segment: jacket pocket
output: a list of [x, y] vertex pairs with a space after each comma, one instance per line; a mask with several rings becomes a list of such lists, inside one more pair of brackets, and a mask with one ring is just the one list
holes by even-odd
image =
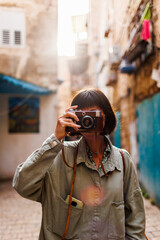
[[[48, 230], [61, 236], [63, 235], [65, 228], [67, 220], [68, 214], [68, 203], [65, 202], [60, 196], [56, 196], [56, 200], [55, 207], [53, 211], [53, 222], [48, 226]], [[74, 207], [75, 206], [71, 206], [71, 213], [69, 225], [66, 235], [65, 239], [79, 239], [77, 238], [76, 238], [79, 227], [80, 229], [80, 225], [79, 223], [80, 219], [83, 209]], [[78, 225], [78, 230], [77, 228]]]
[[124, 239], [125, 235], [125, 220], [124, 205], [124, 201], [120, 202], [112, 202], [109, 215], [109, 219], [108, 234], [108, 239]]

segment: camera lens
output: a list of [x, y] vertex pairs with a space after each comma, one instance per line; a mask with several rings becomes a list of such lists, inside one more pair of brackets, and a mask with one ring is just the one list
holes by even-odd
[[90, 116], [84, 116], [81, 121], [81, 123], [83, 127], [83, 128], [87, 128], [87, 129], [92, 127], [94, 123], [93, 118]]

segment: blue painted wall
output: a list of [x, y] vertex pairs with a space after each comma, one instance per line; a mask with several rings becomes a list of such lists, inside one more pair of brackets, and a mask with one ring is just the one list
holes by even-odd
[[153, 97], [144, 101], [138, 105], [137, 110], [137, 124], [139, 156], [139, 173], [140, 181], [149, 194], [151, 198], [153, 198], [160, 207], [160, 92]]

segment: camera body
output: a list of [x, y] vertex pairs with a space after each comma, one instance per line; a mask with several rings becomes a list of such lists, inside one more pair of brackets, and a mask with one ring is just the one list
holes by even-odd
[[90, 110], [92, 111], [75, 110], [71, 109], [70, 111], [72, 111], [76, 114], [79, 119], [76, 123], [81, 126], [78, 131], [70, 127], [68, 127], [66, 128], [66, 132], [72, 135], [75, 133], [80, 134], [78, 133], [85, 132], [103, 132], [103, 118], [102, 114], [100, 110]]

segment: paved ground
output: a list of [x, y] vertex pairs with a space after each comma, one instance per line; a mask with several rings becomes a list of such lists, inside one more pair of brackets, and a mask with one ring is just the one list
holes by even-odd
[[144, 199], [145, 208], [146, 216], [146, 234], [149, 240], [160, 240], [160, 209], [158, 207], [151, 205], [149, 200]]
[[[19, 196], [11, 186], [11, 182], [4, 182], [0, 184], [0, 240], [38, 240], [41, 218], [41, 208], [40, 204], [23, 198]], [[149, 240], [160, 240], [160, 209], [155, 206], [151, 205], [149, 201], [145, 199], [146, 219], [146, 232]]]
[[4, 183], [0, 183], [0, 240], [37, 240], [38, 238], [40, 226], [41, 216], [41, 207], [40, 203], [39, 203], [25, 199], [18, 195], [12, 187], [10, 182], [6, 182]]

